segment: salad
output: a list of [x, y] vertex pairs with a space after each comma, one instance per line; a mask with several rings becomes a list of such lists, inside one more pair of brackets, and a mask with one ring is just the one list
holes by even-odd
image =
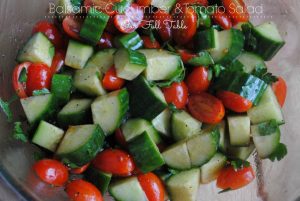
[[[0, 105], [10, 121], [14, 120], [9, 104], [19, 99], [27, 119], [14, 122], [13, 137], [24, 142], [30, 142], [42, 150], [33, 168], [37, 176], [46, 183], [59, 187], [63, 186], [71, 200], [80, 201], [102, 200], [107, 192], [117, 201], [196, 201], [199, 184], [206, 184], [216, 180], [216, 186], [222, 192], [242, 188], [255, 180], [255, 172], [248, 160], [254, 152], [260, 159], [281, 160], [287, 153], [287, 148], [280, 140], [280, 126], [285, 123], [281, 109], [285, 101], [287, 89], [284, 79], [271, 74], [265, 62], [271, 60], [285, 44], [275, 24], [269, 21], [256, 26], [250, 22], [247, 7], [242, 0], [58, 0], [54, 22], [40, 21], [34, 27], [30, 38], [19, 51], [16, 60], [18, 64], [13, 70], [12, 83], [18, 98], [13, 97], [10, 101], [0, 100]], [[72, 174], [81, 175], [80, 179], [71, 179]]]

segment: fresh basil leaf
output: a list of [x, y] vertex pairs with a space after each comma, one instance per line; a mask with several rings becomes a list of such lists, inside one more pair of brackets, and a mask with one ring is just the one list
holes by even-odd
[[170, 111], [174, 112], [178, 112], [181, 110], [177, 109], [177, 107], [172, 103], [168, 105], [168, 106], [170, 110]]
[[210, 54], [206, 51], [201, 51], [203, 52], [198, 53], [196, 57], [191, 58], [188, 62], [188, 64], [192, 65], [193, 66], [208, 66], [214, 64], [214, 62]]
[[269, 158], [273, 163], [275, 160], [279, 161], [285, 157], [287, 155], [288, 151], [286, 145], [282, 143], [280, 143], [277, 147], [275, 151], [269, 156]]
[[27, 72], [26, 68], [23, 68], [19, 76], [18, 80], [20, 83], [24, 83], [27, 82]]
[[14, 125], [13, 134], [13, 138], [17, 140], [19, 140], [23, 142], [27, 142], [28, 141], [28, 137], [26, 133], [23, 131], [22, 127], [22, 123], [20, 122], [15, 122]]
[[149, 36], [152, 43], [154, 43], [156, 41], [152, 28], [149, 33]]
[[168, 170], [171, 174], [175, 175], [181, 172], [179, 171], [174, 169], [168, 168]]
[[123, 14], [129, 6], [130, 6], [131, 2], [130, 0], [124, 0], [120, 2], [114, 4], [113, 9], [113, 10], [118, 12], [119, 14]]
[[33, 92], [33, 96], [37, 96], [42, 95], [49, 94], [50, 92], [48, 89], [44, 88], [40, 90], [34, 90]]
[[247, 161], [238, 159], [236, 160], [230, 162], [230, 163], [233, 167], [235, 171], [236, 171], [245, 167], [249, 167], [250, 165], [251, 164]]
[[101, 78], [101, 74], [98, 70], [96, 73], [97, 78], [101, 79], [99, 78]]
[[218, 194], [221, 194], [229, 191], [233, 191], [232, 190], [231, 188], [226, 188], [228, 189], [225, 189], [221, 191], [218, 192]]
[[5, 101], [0, 98], [0, 107], [4, 113], [7, 117], [8, 122], [12, 122], [13, 118], [13, 114], [10, 108], [10, 104], [19, 98], [17, 97], [19, 96], [15, 95], [14, 96], [13, 95], [9, 101]]
[[171, 79], [171, 80], [159, 82], [154, 82], [154, 86], [155, 85], [161, 88], [164, 87], [169, 87], [172, 83], [176, 82], [180, 82], [184, 80], [185, 76], [185, 68], [182, 68], [181, 72], [176, 76]]
[[275, 133], [278, 129], [278, 125], [276, 121], [277, 120], [270, 120], [272, 121], [265, 122], [258, 125], [258, 130], [260, 135], [263, 136], [269, 135]]
[[260, 66], [256, 66], [256, 67], [253, 72], [252, 74], [257, 77], [264, 81], [265, 83], [270, 85], [271, 84], [278, 81], [278, 78], [275, 76], [271, 74], [273, 73], [268, 72], [267, 68]]

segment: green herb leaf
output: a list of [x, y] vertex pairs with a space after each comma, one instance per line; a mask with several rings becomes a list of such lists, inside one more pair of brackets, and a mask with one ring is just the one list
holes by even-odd
[[233, 167], [235, 171], [236, 171], [245, 167], [249, 167], [250, 165], [251, 164], [247, 161], [242, 160], [238, 159], [236, 160], [230, 162], [230, 163]]
[[33, 155], [34, 160], [36, 161], [43, 160], [41, 159], [45, 158], [45, 154], [42, 152], [34, 152]]
[[101, 78], [101, 74], [98, 70], [96, 73], [97, 78], [101, 79], [99, 78]]
[[166, 41], [164, 44], [163, 42], [162, 49], [165, 49], [172, 52], [176, 53], [176, 48], [173, 47], [170, 43], [170, 41]]
[[19, 96], [15, 95], [14, 96], [13, 95], [9, 101], [5, 101], [0, 98], [0, 107], [7, 117], [8, 122], [12, 122], [13, 118], [13, 116], [12, 112], [10, 108], [10, 104], [14, 102], [14, 101], [18, 99], [18, 97]]
[[171, 174], [175, 175], [181, 172], [179, 171], [174, 169], [168, 168], [168, 170]]
[[26, 68], [23, 68], [19, 76], [18, 80], [20, 83], [24, 83], [27, 82], [27, 72]]
[[131, 3], [132, 2], [128, 0], [124, 0], [120, 2], [114, 4], [113, 9], [113, 10], [118, 12], [119, 14], [123, 14], [130, 5]]
[[273, 163], [275, 160], [279, 161], [285, 157], [287, 155], [288, 151], [286, 145], [282, 143], [280, 143], [277, 147], [275, 151], [269, 156], [269, 158]]
[[51, 92], [47, 89], [45, 88], [41, 90], [34, 90], [33, 92], [33, 96], [36, 96], [48, 94]]
[[267, 68], [261, 66], [257, 66], [254, 70], [252, 74], [257, 77], [264, 81], [265, 83], [270, 85], [271, 84], [278, 81], [278, 78], [271, 73], [267, 71]]
[[168, 105], [168, 106], [170, 110], [170, 111], [174, 112], [178, 112], [181, 110], [177, 109], [177, 107], [172, 103]]
[[154, 84], [155, 85], [161, 88], [165, 87], [169, 87], [172, 83], [176, 82], [180, 82], [184, 80], [185, 76], [185, 68], [182, 68], [181, 72], [176, 76], [171, 79], [171, 80], [159, 82], [153, 82]]
[[258, 125], [258, 130], [260, 135], [263, 136], [269, 135], [275, 133], [279, 128], [278, 124], [277, 124], [276, 120], [270, 120], [272, 121], [265, 122]]
[[206, 51], [203, 51], [199, 53], [198, 54], [196, 57], [194, 57], [188, 61], [188, 65], [189, 64], [193, 66], [208, 66], [214, 64], [214, 62], [210, 54]]
[[27, 142], [28, 140], [27, 134], [23, 131], [22, 127], [22, 123], [20, 122], [15, 122], [14, 124], [13, 135], [14, 139], [19, 140], [23, 142]]
[[226, 188], [228, 189], [225, 189], [221, 191], [218, 192], [218, 194], [221, 194], [229, 191], [233, 191], [232, 190], [231, 188]]

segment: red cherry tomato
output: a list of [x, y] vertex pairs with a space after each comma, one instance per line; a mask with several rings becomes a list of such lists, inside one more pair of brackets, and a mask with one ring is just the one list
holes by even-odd
[[51, 68], [51, 74], [55, 74], [55, 73], [59, 72], [64, 65], [64, 63], [66, 52], [62, 50], [56, 50], [55, 55], [54, 57], [50, 68]]
[[123, 33], [130, 33], [136, 30], [140, 25], [144, 17], [144, 13], [142, 8], [137, 5], [138, 4], [133, 3], [130, 7], [127, 8], [124, 14], [117, 14], [114, 18], [114, 23], [117, 29]]
[[127, 147], [127, 143], [125, 139], [124, 135], [121, 129], [119, 127], [115, 132], [115, 139], [117, 143], [123, 147]]
[[114, 4], [122, 1], [120, 0], [84, 0], [84, 5], [88, 12], [88, 10], [92, 7], [94, 7], [98, 10], [108, 15], [112, 16], [116, 14], [117, 13], [113, 8]]
[[102, 35], [100, 40], [97, 45], [99, 45], [97, 46], [103, 49], [110, 48], [114, 47], [113, 46], [113, 36], [110, 34], [106, 32], [105, 31]]
[[218, 11], [214, 12], [211, 16], [211, 17], [215, 23], [219, 25], [225, 30], [232, 28], [232, 26], [233, 26], [230, 18], [227, 13]]
[[197, 56], [196, 54], [188, 52], [189, 51], [182, 49], [181, 49], [177, 50], [177, 51], [181, 57], [181, 58], [184, 63], [187, 63], [190, 62], [188, 61]]
[[114, 35], [119, 35], [120, 33], [120, 31], [115, 27], [114, 22], [114, 17], [110, 17], [104, 31]]
[[119, 149], [106, 149], [97, 155], [93, 162], [94, 166], [102, 171], [106, 172], [111, 173], [118, 176], [127, 176], [131, 175], [135, 167], [132, 157], [127, 153], [126, 152]]
[[48, 38], [54, 45], [57, 48], [62, 48], [64, 44], [63, 38], [62, 35], [55, 25], [49, 22], [45, 21], [39, 21], [34, 27], [32, 31], [33, 34], [39, 32], [41, 32], [45, 34]]
[[19, 79], [21, 73], [23, 69], [26, 69], [26, 74], [28, 67], [33, 63], [27, 62], [25, 62], [20, 64], [15, 67], [12, 76], [12, 81], [14, 89], [16, 93], [21, 99], [23, 98], [27, 98], [26, 87], [26, 82], [20, 82]]
[[68, 184], [67, 185], [65, 190], [69, 197], [71, 201], [103, 201], [103, 198], [101, 193], [94, 185], [90, 183], [80, 179], [81, 180], [75, 180], [71, 182]]
[[286, 99], [287, 93], [287, 86], [285, 81], [282, 77], [278, 77], [278, 81], [273, 84], [272, 87], [273, 90], [281, 107], [283, 107]]
[[177, 3], [177, 4], [181, 4], [179, 5], [183, 6], [196, 5], [207, 6], [209, 5], [208, 0], [178, 0]]
[[155, 39], [153, 42], [149, 36], [143, 36], [140, 38], [142, 38], [144, 45], [145, 48], [152, 49], [159, 49], [160, 47], [159, 41], [158, 43]]
[[159, 10], [154, 13], [153, 18], [155, 21], [155, 23], [159, 25], [158, 32], [160, 36], [160, 38], [164, 41], [168, 41], [172, 39], [172, 28], [171, 30], [172, 24], [171, 26], [172, 17], [170, 14], [162, 10]]
[[136, 0], [136, 3], [141, 6], [148, 7], [146, 6], [150, 6], [152, 0]]
[[74, 168], [69, 171], [73, 174], [81, 174], [86, 171], [90, 164], [89, 162], [88, 164], [87, 164], [83, 166], [78, 168]]
[[177, 14], [175, 14], [173, 18], [177, 21], [177, 23], [182, 25], [184, 27], [181, 27], [173, 26], [173, 31], [172, 29], [174, 39], [177, 44], [182, 45], [186, 44], [191, 41], [193, 37], [196, 33], [197, 27], [197, 15], [195, 11], [192, 7], [183, 7], [182, 12], [180, 12]]
[[70, 37], [77, 40], [81, 40], [80, 35], [80, 30], [82, 26], [83, 22], [83, 19], [78, 17], [72, 16], [66, 16], [62, 23], [63, 29], [69, 37]]
[[225, 107], [235, 112], [241, 113], [246, 112], [253, 106], [252, 102], [235, 93], [228, 91], [221, 91], [217, 93], [217, 97], [222, 101]]
[[229, 188], [233, 190], [238, 189], [247, 185], [253, 181], [255, 177], [255, 174], [253, 169], [251, 166], [242, 168], [242, 169], [235, 170], [232, 166], [228, 166], [223, 169], [217, 179], [217, 187], [223, 189], [229, 189]]
[[188, 108], [192, 116], [200, 121], [204, 123], [214, 124], [218, 123], [223, 119], [225, 114], [225, 110], [223, 105], [221, 101], [215, 97], [207, 93], [203, 92], [200, 93], [195, 95], [190, 96], [188, 106]]
[[223, 6], [225, 7], [226, 11], [232, 20], [233, 21], [236, 23], [241, 22], [245, 22], [249, 21], [249, 14], [246, 6], [243, 0], [222, 0]]
[[185, 83], [183, 82], [175, 82], [170, 86], [162, 89], [162, 90], [167, 103], [171, 103], [175, 105], [177, 109], [183, 109], [187, 103], [188, 99], [188, 89]]
[[36, 64], [32, 64], [28, 67], [27, 76], [26, 88], [27, 94], [31, 96], [34, 90], [41, 90], [45, 88], [48, 89], [50, 89], [51, 81], [52, 77], [51, 70], [46, 64], [40, 63], [34, 63]]
[[164, 191], [165, 193], [164, 187], [160, 179], [154, 174], [150, 172], [150, 173], [138, 175], [137, 177], [139, 182], [147, 197], [149, 201], [164, 201]]
[[39, 178], [45, 182], [56, 186], [63, 186], [67, 181], [69, 176], [67, 167], [65, 166], [60, 162], [56, 160], [50, 159], [44, 159], [37, 162], [33, 165], [33, 169]]
[[208, 88], [210, 84], [209, 75], [209, 70], [205, 67], [196, 67], [192, 72], [187, 78], [187, 85], [189, 92], [193, 94], [207, 91]]
[[108, 90], [117, 90], [123, 87], [125, 83], [125, 80], [121, 78], [117, 77], [116, 72], [116, 70], [114, 66], [107, 71], [103, 79], [102, 84], [103, 82], [103, 87]]

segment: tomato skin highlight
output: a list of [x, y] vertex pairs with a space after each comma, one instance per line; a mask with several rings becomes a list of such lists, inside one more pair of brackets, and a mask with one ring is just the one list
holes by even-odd
[[32, 31], [33, 34], [39, 32], [41, 32], [45, 34], [48, 38], [54, 45], [57, 48], [62, 48], [64, 44], [63, 38], [62, 35], [55, 25], [47, 21], [41, 21], [37, 23], [36, 24]]
[[132, 3], [130, 7], [127, 8], [124, 14], [118, 14], [114, 16], [114, 24], [115, 26], [120, 32], [125, 33], [131, 33], [137, 29], [140, 25], [141, 24], [144, 17], [144, 13], [142, 8], [136, 4], [134, 3]]
[[234, 23], [244, 22], [248, 22], [250, 17], [249, 13], [245, 4], [243, 0], [222, 0], [223, 6], [224, 6], [226, 11]]
[[173, 36], [174, 39], [177, 44], [182, 45], [186, 44], [191, 41], [196, 33], [197, 29], [197, 15], [194, 9], [190, 7], [183, 7], [182, 12], [178, 13], [180, 14], [175, 14], [173, 18], [180, 24], [183, 23], [183, 26], [187, 27], [185, 28], [179, 28], [175, 26], [172, 30]]
[[209, 70], [205, 67], [203, 67], [199, 66], [201, 67], [196, 67], [192, 72], [187, 78], [187, 81], [186, 81], [188, 89], [191, 94], [199, 93], [200, 92], [204, 92], [208, 90], [210, 84], [209, 75]]
[[212, 124], [216, 124], [218, 123], [224, 118], [225, 112], [224, 106], [222, 102], [211, 94], [205, 92], [201, 92], [201, 93], [193, 95], [189, 97], [188, 107], [189, 111], [193, 117], [204, 123]]
[[66, 185], [66, 189], [65, 190], [69, 197], [71, 201], [103, 201], [103, 198], [101, 192], [92, 184], [88, 182], [81, 179], [77, 180], [75, 180]]
[[28, 67], [33, 64], [30, 62], [25, 62], [20, 64], [15, 67], [12, 76], [12, 81], [13, 87], [15, 91], [19, 98], [26, 98], [28, 97], [26, 91], [26, 83], [23, 83], [19, 82], [19, 78], [21, 73], [23, 69], [26, 69], [27, 72]]
[[51, 70], [46, 64], [40, 63], [34, 63], [36, 64], [31, 64], [28, 68], [27, 74], [27, 78], [26, 87], [27, 95], [31, 96], [33, 92], [33, 91], [38, 90], [46, 89], [50, 89], [51, 81], [52, 77]]
[[160, 29], [159, 27], [158, 32], [160, 37], [163, 41], [167, 41], [172, 39], [172, 32], [171, 25], [170, 21], [172, 20], [172, 16], [168, 13], [162, 10], [159, 10], [154, 13], [153, 18], [160, 26]]
[[247, 112], [252, 106], [253, 105], [252, 102], [235, 93], [228, 91], [219, 91], [217, 94], [217, 96], [223, 103], [225, 107], [235, 112], [240, 113]]
[[173, 104], [175, 105], [177, 109], [183, 109], [187, 103], [188, 99], [188, 89], [185, 83], [183, 82], [173, 82], [171, 86], [163, 88], [162, 90], [167, 103]]
[[149, 201], [164, 201], [164, 187], [160, 179], [154, 174], [150, 172], [151, 173], [142, 174], [137, 176], [139, 182], [147, 197]]
[[140, 38], [142, 38], [144, 45], [145, 48], [152, 49], [159, 49], [161, 46], [160, 45], [156, 40], [152, 41], [151, 42], [151, 38], [148, 36], [143, 36]]
[[121, 78], [117, 77], [116, 72], [116, 70], [114, 66], [107, 71], [103, 79], [102, 84], [103, 82], [103, 87], [107, 90], [117, 90], [123, 87], [125, 83], [125, 80]]
[[66, 52], [62, 50], [56, 50], [53, 59], [52, 63], [50, 69], [51, 67], [51, 73], [52, 75], [59, 72], [64, 65], [64, 63]]
[[212, 18], [215, 23], [219, 25], [225, 30], [231, 29], [233, 25], [232, 24], [230, 17], [224, 12], [225, 13], [221, 12], [216, 11], [218, 12], [214, 12], [211, 17], [212, 17]]
[[106, 32], [103, 32], [102, 36], [101, 36], [100, 40], [97, 45], [100, 48], [104, 49], [108, 48], [112, 48], [113, 46], [113, 35], [110, 34]]
[[74, 168], [69, 171], [73, 174], [81, 174], [87, 170], [87, 169], [90, 165], [90, 163], [87, 164], [82, 166], [83, 167], [75, 168]]
[[251, 166], [247, 167], [243, 167], [242, 169], [238, 169], [237, 172], [232, 166], [228, 166], [223, 169], [217, 179], [217, 187], [223, 189], [229, 189], [235, 190], [243, 187], [247, 185], [253, 181], [255, 177], [255, 174], [253, 169]]
[[278, 77], [278, 81], [272, 84], [272, 88], [277, 98], [278, 102], [279, 103], [281, 107], [283, 107], [286, 99], [287, 93], [287, 85], [285, 81], [282, 77]]
[[80, 33], [81, 28], [83, 24], [83, 19], [82, 19], [78, 17], [70, 16], [66, 16], [62, 23], [62, 25], [63, 29], [66, 34], [70, 37], [77, 40], [81, 40]]
[[65, 166], [60, 162], [56, 160], [50, 159], [44, 159], [37, 162], [33, 165], [33, 169], [39, 178], [43, 181], [49, 184], [51, 184], [57, 186], [62, 186], [67, 182], [69, 175], [67, 167]]
[[135, 165], [133, 160], [131, 156], [126, 152], [119, 149], [106, 149], [98, 154], [94, 160], [93, 165], [100, 170], [106, 172], [119, 176], [130, 176], [135, 168]]

